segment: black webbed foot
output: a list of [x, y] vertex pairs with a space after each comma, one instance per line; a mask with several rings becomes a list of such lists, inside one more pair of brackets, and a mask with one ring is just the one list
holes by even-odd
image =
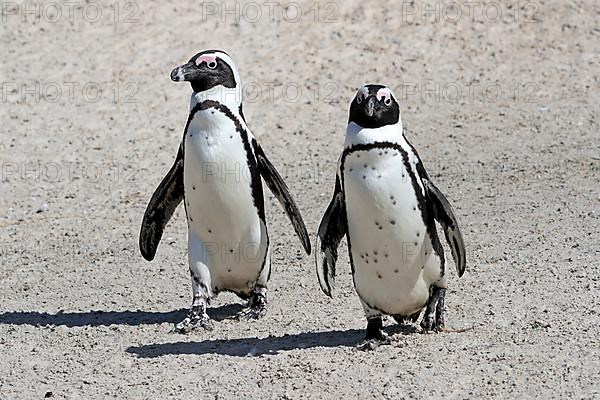
[[367, 351], [374, 350], [381, 345], [390, 344], [391, 342], [387, 334], [383, 330], [383, 322], [381, 316], [368, 319], [367, 330], [367, 334], [365, 339], [362, 343], [358, 345], [358, 349], [363, 351]]
[[266, 295], [258, 292], [254, 292], [251, 296], [248, 302], [248, 307], [243, 310], [235, 316], [239, 320], [253, 320], [259, 319], [265, 316], [267, 312], [267, 302]]
[[173, 331], [176, 333], [180, 333], [185, 334], [195, 330], [201, 329], [209, 331], [213, 330], [214, 326], [212, 321], [206, 313], [206, 307], [200, 306], [193, 306], [190, 310], [184, 320], [175, 325]]
[[420, 325], [424, 332], [437, 331], [443, 331], [445, 324], [445, 313], [444, 306], [446, 290], [447, 289], [434, 286], [432, 286], [430, 290], [430, 294], [424, 315]]

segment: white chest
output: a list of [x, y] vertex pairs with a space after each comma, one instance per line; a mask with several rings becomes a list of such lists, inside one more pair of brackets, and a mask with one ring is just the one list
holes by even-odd
[[[400, 245], [414, 245], [419, 246], [423, 241], [425, 229], [413, 181], [404, 163], [401, 151], [391, 148], [375, 148], [367, 151], [356, 151], [347, 155], [344, 164], [344, 188], [348, 218], [349, 229], [351, 238], [378, 238], [374, 241], [380, 243], [379, 248], [388, 246], [396, 248]], [[361, 245], [353, 241], [353, 248], [359, 249]], [[370, 251], [379, 249], [374, 248]]]
[[185, 197], [189, 226], [201, 237], [205, 237], [209, 229], [213, 239], [220, 234], [230, 240], [258, 229], [258, 216], [252, 195], [252, 180], [248, 162], [248, 157], [241, 136], [232, 120], [217, 110], [207, 109], [196, 113], [188, 128], [185, 138], [184, 167], [184, 177]]
[[394, 148], [372, 148], [367, 150], [349, 153], [344, 160], [343, 176], [349, 235], [353, 262], [355, 268], [354, 281], [358, 293], [365, 301], [390, 313], [405, 314], [417, 310], [427, 298], [429, 283], [424, 280], [423, 270], [432, 254], [431, 245], [423, 219], [415, 189], [421, 190], [420, 181], [413, 181], [410, 171], [415, 172], [414, 160], [409, 160], [409, 167], [405, 165], [401, 151]]

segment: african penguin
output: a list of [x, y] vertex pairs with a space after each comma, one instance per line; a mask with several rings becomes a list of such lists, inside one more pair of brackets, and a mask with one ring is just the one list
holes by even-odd
[[366, 342], [360, 346], [369, 350], [387, 341], [387, 336], [382, 330], [382, 315], [391, 315], [400, 323], [408, 320], [417, 321], [422, 309], [426, 309], [421, 325], [424, 331], [441, 330], [444, 325], [444, 299], [447, 285], [444, 254], [436, 229], [435, 220], [442, 225], [460, 277], [464, 273], [466, 262], [463, 240], [453, 210], [445, 197], [429, 178], [415, 149], [404, 136], [398, 103], [389, 88], [379, 85], [366, 85], [359, 90], [351, 103], [344, 147], [340, 158], [333, 197], [321, 221], [318, 232], [316, 258], [318, 278], [323, 291], [330, 296], [334, 284], [337, 249], [343, 236], [347, 237], [353, 281], [368, 320]]
[[142, 255], [149, 261], [153, 259], [165, 227], [180, 202], [184, 201], [188, 227], [188, 258], [193, 294], [192, 306], [186, 318], [175, 326], [175, 331], [184, 333], [196, 328], [212, 329], [212, 324], [205, 310], [210, 299], [220, 291], [231, 291], [248, 300], [248, 307], [238, 316], [246, 319], [262, 317], [266, 312], [267, 296], [267, 283], [270, 277], [270, 243], [265, 217], [262, 178], [284, 208], [307, 253], [310, 254], [310, 242], [302, 217], [284, 181], [271, 163], [247, 126], [242, 111], [242, 89], [239, 74], [229, 54], [216, 50], [207, 50], [194, 55], [189, 62], [171, 71], [172, 81], [189, 81], [193, 90], [189, 114], [175, 162], [154, 193], [147, 207], [142, 224], [139, 244]]

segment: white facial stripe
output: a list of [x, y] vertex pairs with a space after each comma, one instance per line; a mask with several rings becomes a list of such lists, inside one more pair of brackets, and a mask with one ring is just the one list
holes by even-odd
[[206, 91], [193, 93], [191, 98], [190, 109], [196, 106], [197, 104], [207, 100], [213, 100], [228, 106], [233, 113], [238, 113], [239, 107], [242, 101], [241, 78], [235, 64], [229, 55], [220, 51], [216, 51], [212, 53], [201, 55], [203, 56], [209, 55], [219, 59], [228, 65], [232, 69], [236, 86], [233, 88], [227, 88], [221, 85], [216, 86]]
[[223, 61], [230, 66], [233, 72], [235, 81], [237, 86], [241, 88], [241, 79], [238, 71], [231, 57], [230, 57], [226, 54], [222, 52], [215, 52], [214, 55], [219, 58]]

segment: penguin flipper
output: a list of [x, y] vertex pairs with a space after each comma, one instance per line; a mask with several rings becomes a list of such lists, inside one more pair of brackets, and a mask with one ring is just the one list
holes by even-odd
[[423, 183], [428, 195], [428, 198], [432, 201], [434, 213], [434, 217], [443, 227], [446, 239], [451, 249], [452, 255], [455, 261], [459, 278], [464, 274], [466, 267], [466, 252], [464, 243], [460, 229], [452, 207], [447, 199], [441, 191], [428, 179], [422, 179]]
[[260, 173], [269, 188], [284, 208], [307, 254], [311, 254], [311, 245], [308, 233], [299, 210], [292, 197], [286, 184], [276, 169], [271, 163], [260, 146], [254, 138], [252, 142]]
[[315, 256], [317, 273], [320, 286], [324, 293], [330, 297], [332, 297], [331, 291], [334, 286], [336, 271], [335, 265], [338, 257], [337, 249], [342, 238], [346, 235], [348, 230], [347, 226], [345, 204], [340, 182], [339, 177], [336, 177], [336, 182], [333, 197], [320, 223], [318, 231]]
[[169, 221], [178, 205], [184, 198], [184, 181], [183, 172], [184, 168], [183, 147], [182, 143], [179, 148], [175, 162], [155, 191], [146, 209], [142, 222], [139, 239], [139, 245], [142, 256], [150, 262], [154, 258], [165, 227]]

